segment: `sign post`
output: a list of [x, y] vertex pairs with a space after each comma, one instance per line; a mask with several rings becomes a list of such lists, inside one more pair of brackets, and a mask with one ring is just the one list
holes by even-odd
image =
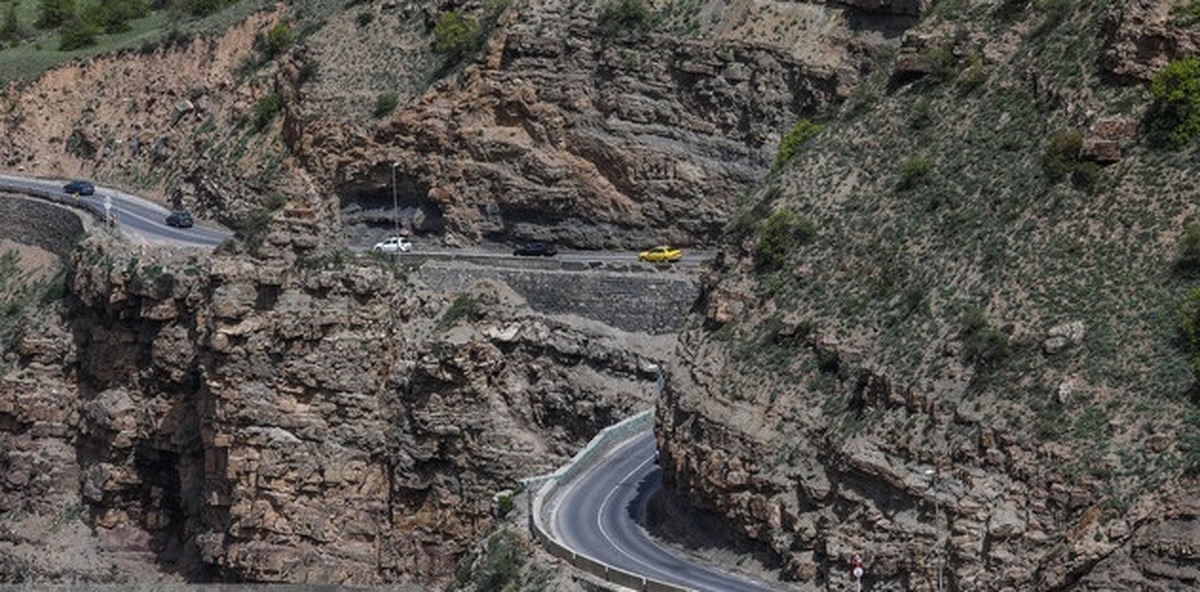
[[851, 564], [852, 568], [851, 573], [855, 580], [857, 592], [861, 592], [862, 588], [861, 580], [865, 572], [863, 565], [861, 554], [855, 553], [851, 560]]

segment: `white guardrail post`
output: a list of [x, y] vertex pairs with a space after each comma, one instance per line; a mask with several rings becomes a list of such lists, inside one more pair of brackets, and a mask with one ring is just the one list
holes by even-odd
[[632, 435], [652, 427], [654, 422], [654, 409], [648, 409], [604, 429], [598, 434], [566, 464], [551, 473], [521, 480], [529, 494], [529, 510], [531, 534], [551, 555], [561, 558], [576, 567], [600, 577], [609, 582], [637, 590], [663, 592], [692, 592], [689, 588], [641, 576], [604, 563], [588, 556], [576, 553], [556, 540], [551, 529], [547, 529], [543, 522], [545, 500], [551, 498], [560, 486], [591, 466], [595, 461], [616, 444], [628, 439]]

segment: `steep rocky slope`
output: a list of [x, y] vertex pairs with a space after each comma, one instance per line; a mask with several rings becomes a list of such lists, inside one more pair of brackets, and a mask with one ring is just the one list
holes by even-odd
[[714, 509], [782, 557], [790, 576], [820, 587], [850, 586], [849, 559], [856, 552], [865, 558], [868, 586], [875, 590], [1028, 590], [1191, 589], [1200, 579], [1196, 384], [1189, 353], [1179, 344], [1178, 310], [1197, 283], [1174, 264], [1183, 230], [1200, 215], [1196, 144], [1175, 152], [1151, 147], [1139, 125], [1148, 106], [1144, 83], [1170, 61], [1196, 53], [1200, 30], [1175, 18], [1171, 2], [1089, 3], [938, 3], [906, 37], [894, 64], [870, 78], [781, 172], [756, 191], [732, 226], [704, 293], [704, 309], [682, 337], [660, 416], [659, 440], [669, 485], [698, 504]]
[[[842, 98], [913, 20], [911, 7], [880, 3], [765, 5], [750, 2], [706, 3], [699, 13], [674, 2], [655, 7], [668, 16], [656, 30], [599, 26], [606, 3], [527, 0], [509, 3], [375, 3], [350, 6], [316, 0], [266, 8], [221, 33], [210, 32], [59, 68], [25, 86], [7, 88], [2, 99], [7, 140], [0, 148], [3, 167], [38, 175], [81, 176], [153, 192], [175, 205], [234, 226], [291, 196], [323, 195], [338, 201], [354, 240], [386, 232], [393, 218], [392, 173], [405, 229], [456, 243], [543, 237], [577, 246], [634, 248], [659, 241], [706, 245], [715, 240], [739, 196], [768, 170], [781, 136], [796, 118]], [[433, 23], [450, 12], [484, 24], [481, 50], [456, 60], [434, 52]], [[270, 32], [281, 26], [296, 43], [271, 45]]]
[[[268, 581], [357, 584], [443, 581], [500, 512], [497, 494], [514, 487], [517, 479], [559, 465], [599, 429], [649, 404], [654, 388], [654, 363], [662, 344], [640, 342], [602, 327], [534, 315], [503, 286], [484, 286], [455, 298], [430, 291], [387, 264], [351, 260], [316, 246], [312, 211], [295, 202], [284, 210], [257, 259], [228, 252], [209, 259], [201, 251], [151, 252], [95, 237], [78, 250], [70, 278], [70, 326], [22, 336], [16, 343], [18, 367], [4, 377], [0, 394], [3, 537], [0, 546], [7, 580], [139, 582], [151, 577], [197, 581]], [[92, 562], [66, 568], [62, 555], [40, 553], [49, 539]], [[67, 529], [82, 529], [79, 539], [60, 540]]]

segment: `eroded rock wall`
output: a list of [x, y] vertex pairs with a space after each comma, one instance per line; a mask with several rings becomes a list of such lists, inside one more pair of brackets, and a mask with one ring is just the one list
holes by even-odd
[[[308, 252], [288, 260], [184, 250], [151, 252], [97, 237], [78, 252], [69, 288], [74, 302], [70, 334], [62, 333], [38, 357], [72, 370], [61, 382], [67, 393], [9, 379], [0, 390], [0, 416], [7, 448], [3, 511], [32, 518], [60, 510], [49, 488], [74, 495], [72, 524], [93, 526], [101, 544], [139, 555], [192, 581], [224, 580], [369, 585], [390, 582], [435, 583], [451, 575], [458, 559], [494, 524], [496, 493], [514, 487], [517, 479], [556, 467], [601, 428], [649, 404], [660, 346], [631, 346], [621, 334], [594, 323], [570, 324], [530, 313], [518, 297], [500, 284], [470, 289], [457, 310], [456, 299], [412, 282], [387, 265]], [[61, 451], [53, 471], [40, 469], [40, 451]], [[55, 577], [51, 567], [29, 568], [31, 581]]]

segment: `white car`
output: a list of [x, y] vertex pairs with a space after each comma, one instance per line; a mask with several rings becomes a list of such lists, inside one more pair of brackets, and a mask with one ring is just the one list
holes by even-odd
[[404, 237], [391, 237], [375, 244], [372, 248], [373, 252], [388, 253], [398, 253], [411, 251], [412, 247], [411, 241]]

